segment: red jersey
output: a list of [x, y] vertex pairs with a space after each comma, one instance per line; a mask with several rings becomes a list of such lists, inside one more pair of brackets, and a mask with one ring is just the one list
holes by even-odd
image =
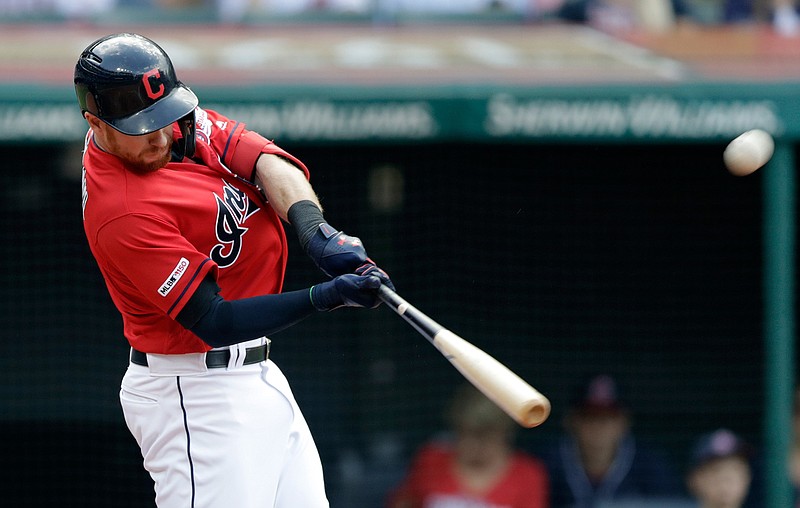
[[403, 483], [392, 496], [389, 505], [406, 508], [547, 508], [549, 504], [549, 482], [545, 466], [535, 458], [519, 452], [513, 454], [509, 465], [503, 476], [483, 494], [470, 493], [460, 482], [455, 472], [453, 449], [442, 444], [431, 444], [422, 448], [414, 459], [407, 477]]
[[[225, 300], [281, 292], [286, 265], [287, 247], [283, 225], [258, 188], [250, 182], [258, 156], [263, 153], [278, 154], [291, 161], [308, 175], [306, 167], [298, 160], [268, 140], [216, 112], [197, 108], [196, 113], [196, 150], [192, 159], [169, 163], [153, 173], [132, 172], [121, 159], [100, 149], [89, 130], [83, 157], [83, 203], [84, 229], [92, 252], [98, 264], [113, 302], [122, 315], [125, 337], [135, 349], [148, 353], [177, 354], [208, 351], [211, 347], [174, 320], [203, 279], [210, 274], [215, 277]], [[173, 136], [177, 139], [181, 132], [175, 124]]]

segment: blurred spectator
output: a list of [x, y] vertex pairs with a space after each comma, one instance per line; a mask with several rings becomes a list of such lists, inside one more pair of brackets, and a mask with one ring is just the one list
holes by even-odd
[[216, 0], [220, 15], [230, 20], [240, 19], [248, 13], [273, 14], [293, 14], [311, 12], [346, 13], [363, 14], [379, 16], [390, 16], [402, 14], [421, 15], [439, 14], [444, 15], [478, 14], [496, 12], [506, 12], [529, 16], [543, 16], [556, 12], [566, 0], [375, 0]]
[[615, 379], [608, 375], [596, 375], [580, 386], [564, 419], [565, 435], [542, 455], [550, 474], [552, 506], [556, 508], [593, 508], [614, 502], [627, 502], [633, 506], [646, 506], [645, 502], [668, 500], [685, 497], [679, 476], [663, 453], [640, 443], [631, 432], [631, 416], [629, 408], [621, 396]]
[[722, 0], [722, 21], [726, 23], [752, 23], [763, 19], [764, 15], [770, 18], [775, 32], [784, 36], [795, 36], [800, 34], [800, 17], [798, 13], [796, 0]]
[[109, 11], [116, 6], [117, 0], [0, 0], [0, 15], [17, 16], [58, 15], [70, 18], [82, 18]]
[[755, 7], [756, 0], [721, 0], [717, 2], [721, 5], [721, 19], [717, 20], [726, 23], [748, 23], [754, 21], [757, 14]]
[[559, 17], [566, 21], [586, 24], [603, 31], [616, 32], [643, 29], [653, 31], [664, 31], [672, 28], [676, 22], [689, 18], [689, 13], [684, 0], [568, 0], [558, 13]]
[[800, 32], [800, 17], [798, 13], [795, 0], [773, 0], [773, 26], [776, 32], [785, 36], [797, 36]]
[[752, 476], [751, 465], [751, 449], [739, 436], [726, 429], [721, 429], [702, 436], [695, 442], [691, 452], [689, 470], [687, 474], [687, 484], [689, 491], [698, 504], [698, 508], [742, 508], [745, 504], [750, 488]]
[[448, 421], [452, 435], [446, 440], [436, 440], [422, 447], [417, 453], [405, 478], [390, 496], [387, 505], [391, 508], [418, 508], [434, 506], [473, 508], [487, 508], [501, 506], [507, 508], [548, 508], [549, 489], [546, 469], [539, 460], [513, 448], [513, 439], [516, 424], [492, 402], [470, 385], [464, 385], [455, 395], [449, 408]]
[[206, 7], [214, 5], [218, 0], [0, 0], [0, 14], [29, 16], [46, 15], [56, 15], [71, 19], [85, 18], [110, 12], [118, 7], [125, 8], [129, 7], [145, 9], [160, 8], [164, 9]]
[[345, 13], [361, 14], [368, 13], [375, 5], [372, 0], [215, 0], [220, 20], [227, 22], [234, 22], [242, 20], [247, 14], [276, 15], [291, 15], [316, 12]]
[[103, 13], [108, 12], [114, 8], [117, 4], [117, 0], [55, 0], [56, 9], [59, 14], [71, 19], [80, 18]]
[[379, 8], [388, 12], [404, 13], [455, 14], [476, 14], [502, 11], [527, 15], [539, 15], [557, 11], [564, 4], [566, 0], [380, 0]]
[[[156, 7], [167, 9], [181, 8], [202, 7], [209, 4], [210, 0], [150, 0], [149, 3], [152, 3]], [[146, 2], [149, 0], [132, 0], [139, 2]], [[121, 3], [129, 0], [119, 0]]]

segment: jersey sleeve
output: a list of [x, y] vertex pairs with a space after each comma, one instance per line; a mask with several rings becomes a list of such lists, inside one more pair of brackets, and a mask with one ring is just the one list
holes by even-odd
[[130, 214], [116, 219], [105, 225], [97, 233], [96, 248], [115, 284], [129, 303], [134, 306], [155, 306], [174, 319], [183, 308], [208, 273], [217, 276], [217, 265], [205, 255], [196, 250], [181, 234], [176, 226], [152, 216]]
[[272, 141], [265, 138], [256, 132], [248, 130], [244, 123], [234, 121], [213, 110], [198, 110], [197, 119], [197, 127], [200, 135], [206, 135], [209, 139], [210, 144], [219, 155], [223, 163], [237, 176], [252, 183], [255, 181], [255, 164], [260, 154], [273, 154], [281, 156], [302, 170], [308, 179], [309, 173], [304, 163], [278, 146]]

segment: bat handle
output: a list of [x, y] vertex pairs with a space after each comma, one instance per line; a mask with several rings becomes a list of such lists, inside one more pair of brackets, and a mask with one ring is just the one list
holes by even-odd
[[416, 329], [419, 333], [432, 342], [434, 337], [445, 328], [409, 303], [390, 288], [382, 284], [378, 289], [378, 297], [401, 317]]
[[400, 306], [404, 304], [408, 304], [404, 299], [400, 297], [397, 293], [387, 286], [382, 283], [378, 289], [378, 295], [381, 300], [388, 305], [394, 310], [397, 310]]

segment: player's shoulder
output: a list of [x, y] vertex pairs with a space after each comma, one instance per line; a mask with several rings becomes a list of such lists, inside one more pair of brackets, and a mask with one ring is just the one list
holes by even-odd
[[212, 144], [213, 139], [227, 144], [227, 140], [243, 127], [243, 124], [224, 115], [213, 109], [202, 108], [198, 106], [195, 110], [195, 130], [197, 139], [202, 142], [208, 144]]
[[[88, 148], [84, 156], [84, 162], [82, 176], [82, 188], [83, 214], [86, 227], [99, 229], [102, 225], [118, 217], [128, 214], [147, 203], [148, 190], [139, 176], [128, 170], [117, 160], [96, 148]], [[136, 205], [137, 201], [143, 205]]]

